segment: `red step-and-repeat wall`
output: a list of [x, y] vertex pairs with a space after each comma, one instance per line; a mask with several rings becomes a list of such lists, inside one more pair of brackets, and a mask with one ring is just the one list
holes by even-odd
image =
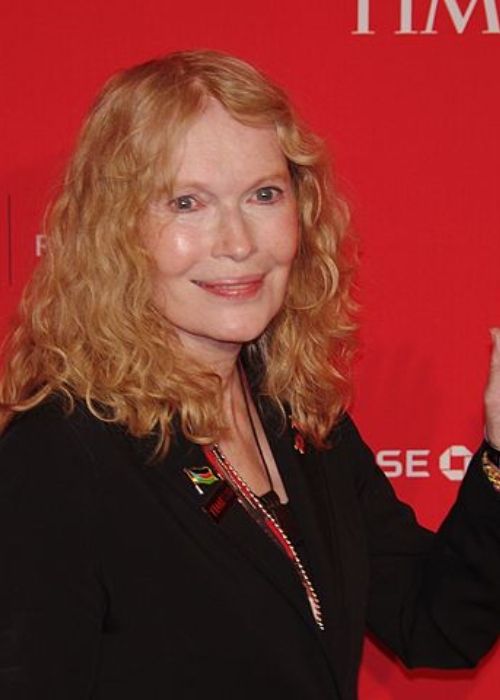
[[[62, 171], [82, 117], [103, 81], [118, 69], [170, 51], [185, 48], [213, 48], [236, 54], [262, 68], [286, 88], [305, 118], [329, 143], [341, 187], [350, 204], [361, 247], [361, 266], [358, 283], [362, 312], [361, 351], [356, 367], [355, 417], [401, 497], [412, 503], [425, 525], [435, 528], [453, 499], [468, 459], [482, 436], [482, 390], [488, 366], [490, 325], [500, 324], [500, 88], [500, 0], [254, 0], [249, 3], [224, 0], [114, 0], [81, 2], [18, 0], [3, 4], [1, 15], [1, 95], [4, 120], [0, 130], [0, 334], [4, 333], [23, 286], [44, 246], [39, 230], [42, 212]], [[439, 700], [446, 691], [457, 700], [490, 700], [497, 696], [500, 683], [500, 649], [493, 650], [476, 672], [407, 672], [367, 640], [360, 684], [362, 700]]]

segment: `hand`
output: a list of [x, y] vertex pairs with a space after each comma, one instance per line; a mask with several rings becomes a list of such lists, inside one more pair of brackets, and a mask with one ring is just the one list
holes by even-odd
[[485, 421], [486, 437], [491, 446], [500, 449], [500, 327], [490, 329], [493, 343], [489, 376], [484, 396], [485, 406]]

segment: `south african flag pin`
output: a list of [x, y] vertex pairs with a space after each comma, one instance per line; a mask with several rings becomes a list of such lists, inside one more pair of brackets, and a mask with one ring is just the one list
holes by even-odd
[[219, 481], [219, 477], [215, 474], [209, 466], [201, 466], [199, 467], [184, 468], [183, 470], [191, 481], [199, 494], [203, 495], [204, 492], [201, 486], [209, 486]]

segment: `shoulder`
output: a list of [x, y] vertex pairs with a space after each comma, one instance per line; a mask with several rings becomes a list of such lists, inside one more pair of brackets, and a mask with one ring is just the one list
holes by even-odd
[[330, 433], [328, 443], [329, 447], [321, 453], [321, 458], [327, 469], [327, 474], [334, 478], [339, 478], [342, 474], [344, 479], [354, 484], [356, 491], [360, 496], [369, 492], [385, 491], [392, 490], [383, 472], [377, 464], [374, 453], [364, 440], [354, 420], [350, 414], [344, 413], [339, 419]]
[[90, 413], [86, 406], [81, 402], [76, 401], [72, 410], [69, 410], [63, 401], [57, 397], [52, 397], [37, 406], [25, 412], [19, 414], [13, 419], [0, 439], [0, 454], [7, 454], [13, 451], [30, 453], [43, 447], [50, 451], [65, 448], [72, 450], [81, 449], [91, 458], [93, 452], [92, 447], [96, 438], [110, 432], [105, 423]]
[[334, 453], [348, 454], [352, 457], [356, 457], [371, 458], [372, 454], [370, 449], [364, 441], [358, 428], [351, 415], [347, 413], [343, 413], [335, 424], [328, 438], [328, 446], [326, 453], [330, 455]]
[[120, 429], [116, 426], [110, 426], [92, 415], [82, 403], [77, 402], [71, 412], [66, 409], [62, 401], [56, 398], [51, 398], [34, 408], [16, 417], [9, 425], [0, 438], [0, 486], [5, 487], [10, 483], [17, 483], [27, 476], [32, 483], [43, 483], [47, 478], [65, 481], [69, 478], [91, 480], [98, 477], [102, 464], [113, 457], [120, 442]]
[[355, 423], [352, 417], [348, 412], [344, 412], [339, 417], [335, 423], [330, 434], [330, 442], [334, 443], [344, 439], [352, 439], [353, 437], [360, 438], [359, 432]]

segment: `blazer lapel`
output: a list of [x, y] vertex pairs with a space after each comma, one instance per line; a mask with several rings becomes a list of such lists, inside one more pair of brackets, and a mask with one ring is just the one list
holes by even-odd
[[[323, 469], [324, 465], [317, 451], [313, 447], [301, 441], [301, 436], [288, 425], [285, 430], [277, 424], [276, 419], [267, 405], [262, 401], [260, 408], [264, 428], [287, 492], [291, 507], [303, 539], [306, 558], [305, 565], [320, 600], [325, 630], [318, 637], [337, 689], [343, 670], [335, 667], [337, 655], [342, 646], [345, 627], [345, 609], [341, 582], [340, 566], [335, 535], [332, 529], [329, 517], [329, 508], [326, 497]], [[304, 448], [302, 454], [295, 448], [299, 446]]]
[[306, 567], [320, 599], [326, 628], [330, 627], [334, 621], [335, 595], [336, 589], [331, 562], [315, 503], [315, 485], [311, 483], [311, 473], [317, 465], [311, 465], [312, 456], [307, 454], [307, 446], [305, 455], [300, 454], [294, 447], [294, 436], [289, 429], [283, 436], [269, 435], [270, 443], [288, 494], [291, 507], [298, 524], [298, 527], [303, 539], [307, 558]]
[[312, 633], [318, 637], [322, 634], [314, 621], [305, 592], [293, 566], [279, 546], [256, 523], [237, 500], [227, 507], [218, 520], [214, 519], [204, 510], [220, 486], [220, 481], [197, 487], [186, 470], [195, 470], [209, 466], [201, 447], [189, 442], [182, 436], [178, 436], [172, 443], [166, 457], [160, 461], [149, 465], [145, 464], [151, 452], [151, 444], [144, 440], [134, 441], [138, 467], [155, 492], [157, 497], [170, 513], [174, 511], [177, 517], [182, 517], [181, 508], [184, 514], [185, 528], [192, 528], [196, 537], [203, 537], [203, 531], [210, 532], [223, 541], [224, 545], [233, 548], [236, 556], [243, 556], [284, 596]]

